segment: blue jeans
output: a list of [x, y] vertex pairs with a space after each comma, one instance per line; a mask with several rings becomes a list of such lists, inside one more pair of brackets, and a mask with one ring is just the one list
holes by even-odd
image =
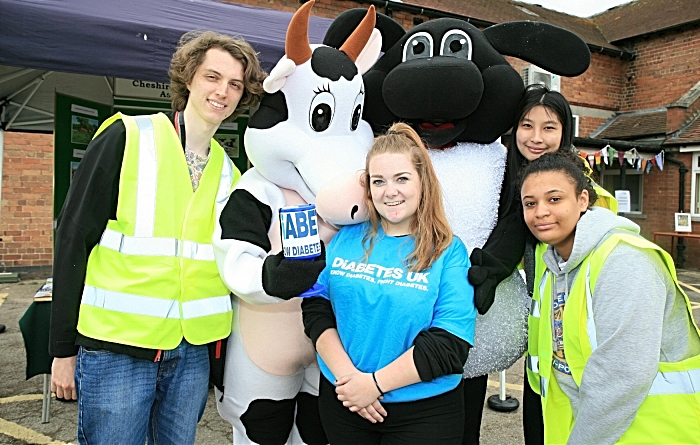
[[162, 352], [160, 362], [153, 362], [104, 350], [92, 350], [81, 347], [78, 354], [75, 375], [78, 398], [78, 440], [80, 444], [126, 444], [143, 445], [147, 437], [149, 444], [194, 444], [196, 427], [204, 411], [208, 394], [209, 366], [207, 345], [195, 346], [183, 340], [176, 349]]

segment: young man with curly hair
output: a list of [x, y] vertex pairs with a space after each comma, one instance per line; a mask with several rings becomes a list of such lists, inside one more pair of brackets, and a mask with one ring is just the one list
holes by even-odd
[[104, 122], [88, 147], [72, 183], [57, 225], [50, 351], [53, 357], [52, 388], [58, 398], [78, 400], [78, 442], [94, 444], [133, 444], [154, 443], [181, 444], [194, 443], [196, 427], [206, 404], [209, 380], [220, 386], [225, 346], [221, 342], [230, 334], [232, 314], [229, 292], [219, 277], [210, 245], [217, 217], [240, 173], [213, 137], [220, 124], [259, 102], [265, 75], [251, 46], [242, 40], [208, 31], [183, 35], [169, 69], [173, 109], [172, 113], [130, 117], [119, 113]]

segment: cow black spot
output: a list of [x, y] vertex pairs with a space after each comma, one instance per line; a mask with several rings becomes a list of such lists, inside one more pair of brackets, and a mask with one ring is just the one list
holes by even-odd
[[288, 110], [284, 93], [280, 91], [272, 94], [266, 94], [261, 101], [259, 109], [251, 118], [248, 125], [250, 128], [263, 129], [268, 129], [273, 127], [279, 123], [286, 121], [288, 118]]
[[313, 71], [321, 77], [327, 78], [333, 81], [339, 80], [341, 76], [348, 80], [352, 80], [358, 73], [357, 67], [353, 61], [344, 53], [336, 49], [328, 47], [319, 47], [314, 50], [311, 60], [311, 66]]

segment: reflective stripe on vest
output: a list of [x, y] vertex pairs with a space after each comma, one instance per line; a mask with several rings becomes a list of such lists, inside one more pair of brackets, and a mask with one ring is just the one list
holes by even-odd
[[535, 373], [539, 373], [539, 357], [537, 356], [532, 356], [528, 354], [526, 363], [529, 370]]
[[[541, 379], [539, 375], [539, 358], [537, 351], [537, 347], [538, 329], [541, 318], [541, 306], [540, 299], [546, 285], [549, 275], [549, 271], [545, 270], [542, 278], [537, 286], [535, 286], [534, 293], [531, 300], [528, 322], [528, 347], [526, 361], [526, 367], [527, 379], [534, 392], [541, 395], [542, 388]], [[538, 260], [543, 261], [538, 257], [538, 253], [543, 253], [543, 249], [547, 249], [545, 244], [538, 244], [536, 247], [536, 265]], [[537, 275], [535, 273], [535, 280]]]
[[586, 269], [586, 276], [585, 284], [586, 296], [587, 318], [586, 322], [587, 326], [587, 332], [590, 345], [592, 350], [595, 350], [597, 347], [597, 337], [594, 318], [593, 318], [592, 295], [590, 283], [590, 274], [591, 264], [589, 260]]
[[179, 301], [149, 297], [105, 290], [85, 285], [81, 303], [114, 311], [132, 314], [173, 319], [191, 319], [199, 317], [225, 313], [232, 310], [231, 299], [229, 295], [217, 296], [182, 303], [182, 317], [179, 308]]
[[138, 186], [137, 193], [136, 210], [135, 237], [149, 237], [153, 236], [155, 221], [155, 208], [157, 184], [158, 177], [157, 172], [158, 165], [157, 162], [153, 122], [151, 118], [147, 116], [135, 116], [134, 118], [139, 129]]
[[664, 372], [660, 372], [656, 375], [648, 395], [673, 394], [691, 394], [700, 393], [700, 369], [694, 369], [686, 371]]
[[175, 238], [164, 238], [152, 237], [148, 238], [127, 236], [108, 228], [104, 231], [99, 245], [129, 255], [158, 256], [179, 257], [205, 261], [214, 261], [214, 253], [212, 244], [197, 243], [189, 240], [181, 241]]

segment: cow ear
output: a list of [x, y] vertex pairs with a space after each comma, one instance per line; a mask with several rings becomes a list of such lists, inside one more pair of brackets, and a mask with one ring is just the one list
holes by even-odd
[[495, 49], [502, 54], [519, 58], [532, 63], [555, 74], [566, 76], [578, 76], [587, 70], [590, 63], [590, 51], [586, 43], [575, 34], [565, 29], [544, 23], [531, 21], [518, 21], [498, 24], [484, 29], [483, 33]]
[[280, 90], [285, 85], [287, 77], [294, 73], [296, 66], [295, 62], [289, 59], [285, 55], [272, 70], [269, 76], [263, 81], [263, 88], [267, 93], [272, 94]]
[[367, 43], [358, 56], [355, 62], [361, 75], [362, 74], [366, 73], [374, 64], [380, 56], [382, 44], [382, 37], [380, 31], [376, 29], [374, 29]]

